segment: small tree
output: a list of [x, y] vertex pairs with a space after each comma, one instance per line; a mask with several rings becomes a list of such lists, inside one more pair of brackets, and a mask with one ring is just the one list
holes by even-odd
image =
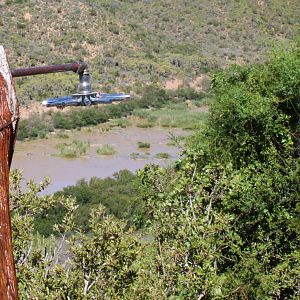
[[[75, 200], [71, 198], [48, 196], [41, 196], [37, 194], [47, 186], [47, 180], [39, 185], [29, 182], [28, 191], [23, 192], [20, 186], [22, 176], [20, 172], [16, 171], [11, 174], [11, 206], [13, 211], [12, 220], [15, 260], [18, 278], [20, 299], [121, 299], [136, 277], [136, 271], [133, 265], [139, 252], [140, 244], [138, 240], [131, 232], [126, 229], [126, 223], [106, 214], [104, 207], [100, 205], [98, 209], [92, 212], [90, 220], [90, 230], [88, 236], [74, 227], [74, 214], [77, 208]], [[65, 209], [66, 213], [61, 223], [53, 226], [57, 236], [45, 239], [35, 233], [34, 228], [35, 218], [44, 211], [58, 205]]]

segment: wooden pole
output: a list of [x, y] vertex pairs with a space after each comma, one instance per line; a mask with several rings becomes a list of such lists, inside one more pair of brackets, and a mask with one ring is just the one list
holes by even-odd
[[19, 113], [19, 108], [11, 75], [9, 69], [6, 59], [6, 55], [2, 46], [0, 46], [0, 300], [14, 300], [18, 299], [17, 281], [14, 263], [12, 242], [11, 233], [9, 202], [9, 170], [13, 154], [16, 133]]

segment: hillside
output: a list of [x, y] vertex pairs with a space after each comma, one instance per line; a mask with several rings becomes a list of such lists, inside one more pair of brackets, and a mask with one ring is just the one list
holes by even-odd
[[[11, 68], [60, 63], [83, 59], [89, 62], [94, 79], [94, 87], [105, 91], [116, 90], [127, 92], [132, 91], [139, 93], [148, 82], [163, 84], [167, 78], [180, 78], [187, 82], [204, 73], [234, 63], [242, 63], [263, 60], [265, 55], [274, 43], [288, 44], [299, 35], [299, 20], [300, 4], [299, 0], [283, 1], [238, 1], [230, 0], [226, 1], [192, 0], [188, 1], [170, 0], [161, 1], [153, 0], [136, 1], [132, 0], [123, 1], [93, 0], [57, 0], [53, 1], [37, 0], [0, 0], [0, 43], [5, 46]], [[76, 75], [60, 74], [32, 78], [24, 78], [16, 80], [19, 98], [23, 101], [36, 100], [72, 92], [77, 81]]]

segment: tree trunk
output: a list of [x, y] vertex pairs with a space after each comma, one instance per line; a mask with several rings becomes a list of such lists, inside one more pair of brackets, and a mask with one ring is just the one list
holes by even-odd
[[14, 265], [10, 218], [9, 203], [9, 170], [13, 154], [18, 118], [18, 103], [16, 97], [11, 75], [8, 66], [4, 50], [2, 46], [0, 46], [0, 300], [13, 300], [18, 299], [18, 296], [16, 274]]

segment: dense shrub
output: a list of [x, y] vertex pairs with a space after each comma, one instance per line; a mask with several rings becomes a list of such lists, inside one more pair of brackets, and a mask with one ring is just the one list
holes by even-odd
[[213, 84], [217, 99], [212, 107], [210, 133], [214, 142], [230, 151], [226, 151], [237, 164], [246, 163], [254, 160], [267, 161], [270, 157], [270, 150], [285, 158], [291, 155], [295, 155], [298, 150], [299, 140], [299, 116], [298, 112], [300, 107], [299, 101], [300, 95], [299, 87], [300, 69], [300, 49], [296, 46], [292, 53], [287, 54], [283, 51], [277, 51], [272, 60], [265, 64], [245, 67], [234, 67], [224, 73], [219, 73], [214, 79]]
[[18, 138], [20, 140], [28, 139], [41, 138], [46, 138], [49, 132], [53, 131], [54, 130], [53, 125], [49, 122], [48, 122], [43, 118], [39, 116], [32, 116], [28, 119], [22, 120], [21, 119], [19, 123]]
[[[11, 176], [10, 204], [13, 210], [12, 216], [15, 264], [17, 271], [19, 296], [21, 300], [29, 297], [33, 299], [88, 299], [92, 298], [101, 299], [122, 299], [127, 287], [133, 283], [136, 277], [137, 269], [134, 265], [140, 250], [140, 243], [131, 230], [127, 230], [126, 223], [108, 215], [103, 206], [99, 205], [92, 211], [88, 219], [88, 235], [76, 230], [74, 219], [74, 214], [76, 210], [75, 200], [69, 197], [57, 196], [38, 196], [38, 192], [42, 190], [47, 186], [47, 181], [37, 185], [31, 182], [27, 191], [21, 191], [20, 184], [22, 177], [19, 172], [13, 172]], [[45, 216], [48, 210], [57, 207], [61, 207], [62, 219], [56, 219], [56, 225], [43, 222], [43, 226], [49, 226], [53, 228], [59, 238], [51, 238], [45, 239], [38, 235], [33, 235], [35, 218]]]
[[[137, 186], [136, 176], [127, 170], [123, 170], [113, 175], [111, 179], [110, 177], [103, 179], [93, 177], [90, 181], [83, 180], [79, 180], [77, 185], [65, 187], [62, 192], [57, 192], [55, 197], [59, 197], [63, 196], [75, 198], [79, 206], [75, 218], [76, 226], [80, 227], [86, 230], [88, 229], [89, 217], [91, 210], [101, 204], [105, 206], [109, 212], [118, 218], [126, 220], [130, 226], [135, 225], [138, 229], [144, 224], [146, 217], [143, 203], [139, 197], [140, 193], [138, 185]], [[61, 220], [65, 212], [61, 207], [57, 207], [45, 212], [36, 222], [38, 231], [42, 234], [47, 236], [54, 231], [52, 231], [52, 225]], [[47, 222], [44, 222], [46, 214], [47, 216]]]
[[149, 260], [139, 283], [154, 280], [157, 284], [155, 290], [149, 285], [138, 286], [140, 295], [160, 295], [160, 299], [176, 297], [183, 299], [227, 299], [297, 299], [299, 295], [299, 270], [296, 266], [300, 264], [299, 195], [299, 111], [300, 59], [299, 44], [288, 52], [278, 51], [266, 64], [231, 68], [217, 74], [213, 82], [215, 98], [207, 128], [201, 133], [196, 135], [185, 151], [186, 156], [177, 162], [176, 170], [167, 170], [157, 167], [149, 166], [140, 173], [145, 189], [149, 208], [153, 214], [152, 219], [155, 253]]

